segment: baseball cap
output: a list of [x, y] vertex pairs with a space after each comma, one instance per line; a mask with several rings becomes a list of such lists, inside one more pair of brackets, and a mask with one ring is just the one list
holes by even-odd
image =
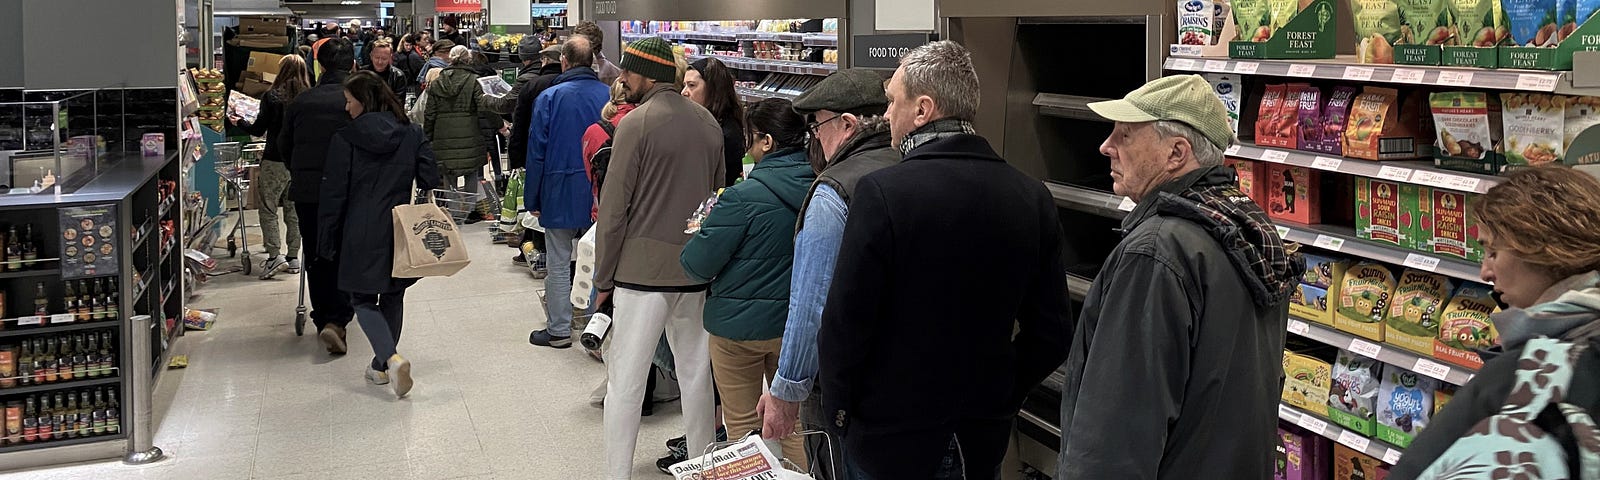
[[1144, 123], [1158, 121], [1174, 121], [1186, 124], [1198, 131], [1219, 148], [1225, 148], [1233, 142], [1233, 132], [1228, 121], [1228, 112], [1208, 82], [1200, 75], [1179, 75], [1156, 79], [1129, 93], [1123, 99], [1089, 103], [1088, 107], [1097, 114], [1112, 121], [1128, 123]]

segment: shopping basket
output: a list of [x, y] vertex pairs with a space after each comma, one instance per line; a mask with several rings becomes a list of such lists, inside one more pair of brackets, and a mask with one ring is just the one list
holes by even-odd
[[484, 194], [459, 190], [450, 185], [445, 188], [436, 189], [432, 191], [435, 203], [443, 210], [449, 214], [457, 225], [464, 224], [469, 214], [477, 210], [479, 202], [485, 198]]

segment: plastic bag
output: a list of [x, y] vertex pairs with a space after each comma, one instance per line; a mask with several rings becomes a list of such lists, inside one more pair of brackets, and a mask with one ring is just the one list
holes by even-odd
[[701, 203], [686, 221], [686, 229], [683, 233], [693, 235], [699, 231], [704, 220], [708, 217], [715, 206], [723, 189], [719, 189], [716, 193], [706, 200]]

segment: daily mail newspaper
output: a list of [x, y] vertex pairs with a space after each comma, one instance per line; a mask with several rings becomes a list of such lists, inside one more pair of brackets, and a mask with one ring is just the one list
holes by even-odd
[[675, 480], [779, 480], [806, 479], [810, 477], [785, 470], [758, 435], [751, 435], [745, 439], [701, 457], [690, 459], [672, 466], [670, 470]]

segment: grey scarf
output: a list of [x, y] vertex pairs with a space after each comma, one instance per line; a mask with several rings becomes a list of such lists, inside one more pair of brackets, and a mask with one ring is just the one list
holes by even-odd
[[960, 134], [977, 134], [971, 122], [952, 118], [943, 118], [927, 124], [910, 133], [901, 143], [900, 150], [903, 155], [909, 155], [912, 150], [931, 141]]

